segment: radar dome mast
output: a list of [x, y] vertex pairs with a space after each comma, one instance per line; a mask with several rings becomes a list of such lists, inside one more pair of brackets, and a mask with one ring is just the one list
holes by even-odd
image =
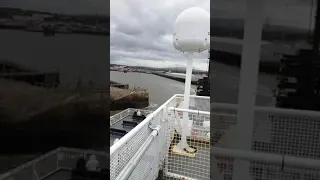
[[[185, 109], [189, 109], [190, 93], [191, 81], [193, 61], [193, 57], [194, 53], [200, 53], [208, 49], [210, 45], [210, 17], [209, 13], [202, 9], [198, 7], [194, 7], [187, 9], [180, 13], [176, 20], [174, 28], [173, 41], [173, 47], [179, 51], [187, 54], [187, 66], [185, 84], [184, 98], [183, 107]], [[184, 111], [183, 116], [181, 132], [181, 141], [173, 148], [173, 152], [178, 153], [194, 153], [196, 150], [190, 147], [187, 143], [186, 137], [188, 133], [187, 128], [188, 130], [189, 118], [188, 113]]]

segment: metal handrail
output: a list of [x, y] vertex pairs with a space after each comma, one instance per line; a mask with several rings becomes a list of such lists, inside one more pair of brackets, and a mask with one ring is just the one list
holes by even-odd
[[116, 179], [117, 180], [127, 180], [131, 175], [134, 170], [144, 155], [147, 150], [148, 150], [154, 139], [159, 133], [161, 126], [158, 125], [158, 126], [154, 128], [147, 139], [139, 149], [137, 152], [127, 164], [119, 174]]
[[171, 111], [177, 111], [186, 112], [202, 115], [210, 115], [210, 112], [204, 111], [195, 110], [187, 109], [179, 108], [169, 107], [168, 110]]
[[297, 157], [284, 155], [270, 154], [258, 152], [233, 149], [222, 148], [218, 147], [210, 147], [211, 155], [232, 158], [242, 160], [258, 162], [262, 163], [278, 165], [283, 167], [286, 166], [290, 167], [303, 168], [320, 169], [320, 160], [316, 160], [314, 159]]
[[118, 141], [112, 146], [111, 145], [110, 152], [110, 156], [111, 156], [119, 149], [128, 141], [132, 138], [133, 138], [135, 134], [136, 134], [143, 128], [150, 123], [150, 122], [161, 110], [166, 109], [166, 107], [172, 100], [176, 98], [177, 95], [174, 95], [162, 105], [148, 116], [139, 124], [133, 129], [130, 131]]
[[[318, 111], [307, 110], [291, 109], [287, 109], [275, 107], [269, 107], [255, 106], [254, 109], [255, 111], [260, 112], [274, 113], [285, 114], [296, 115], [303, 116], [307, 116], [320, 117], [320, 112]], [[239, 106], [238, 104], [219, 103], [210, 103], [210, 107], [211, 111], [214, 111], [215, 108], [219, 108], [219, 109], [223, 108], [226, 110], [238, 110]]]
[[[208, 99], [209, 101], [210, 97], [211, 96], [204, 96], [190, 95], [191, 98], [204, 99]], [[184, 95], [182, 94], [176, 94], [175, 96], [180, 98], [184, 98]]]

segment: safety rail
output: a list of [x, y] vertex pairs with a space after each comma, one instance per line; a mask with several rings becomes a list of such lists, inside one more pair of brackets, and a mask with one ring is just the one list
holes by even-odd
[[249, 180], [261, 179], [266, 180], [316, 180], [320, 179], [320, 160], [317, 160], [297, 157], [264, 153], [223, 148], [211, 147], [211, 176], [216, 180], [234, 179], [233, 176], [233, 171], [231, 167], [233, 166], [236, 160], [245, 161], [249, 163], [250, 165], [248, 170], [249, 174]]
[[[170, 107], [168, 110], [167, 126], [165, 137], [166, 144], [163, 151], [167, 153], [164, 154], [165, 163], [163, 165], [163, 179], [169, 179], [210, 180], [210, 112], [195, 110], [185, 109]], [[174, 152], [174, 146], [180, 142], [180, 138], [176, 138], [182, 134], [186, 134], [187, 135], [186, 139], [190, 147], [196, 148], [196, 153], [189, 156], [178, 154]], [[189, 121], [187, 129], [182, 129], [180, 123], [182, 123], [183, 117], [183, 113], [188, 113]]]
[[[235, 161], [246, 161], [249, 165], [247, 169], [250, 179], [277, 180], [297, 180], [306, 179], [311, 180], [320, 179], [320, 126], [320, 112], [263, 107], [255, 107], [254, 125], [252, 131], [252, 146], [251, 150], [242, 151], [233, 149], [233, 143], [241, 138], [241, 132], [237, 128], [237, 114], [238, 106], [233, 104], [211, 103], [210, 112], [202, 109], [183, 109], [179, 108], [183, 99], [183, 95], [175, 95], [156, 110], [152, 112], [140, 123], [111, 147], [109, 155], [103, 152], [65, 148], [58, 148], [28, 163], [0, 176], [0, 180], [44, 179], [60, 170], [69, 170], [75, 167], [76, 162], [79, 157], [85, 157], [91, 154], [95, 154], [102, 167], [110, 167], [110, 179], [116, 180], [125, 168], [130, 180], [139, 179], [143, 180], [156, 179], [159, 175], [164, 179], [191, 179], [206, 180], [212, 177], [216, 179], [239, 179], [243, 177], [235, 177]], [[188, 144], [196, 149], [195, 156], [187, 156], [176, 154], [172, 148], [177, 144], [182, 131], [186, 131]], [[180, 125], [184, 113], [188, 113], [189, 121], [187, 129], [181, 130]], [[209, 98], [205, 97], [191, 96], [191, 102], [210, 102]], [[162, 127], [157, 131], [159, 135], [149, 139], [153, 131], [152, 127]], [[243, 129], [242, 131], [248, 131], [248, 129]], [[159, 174], [160, 169], [163, 173]]]
[[147, 150], [148, 150], [154, 139], [159, 133], [159, 132], [161, 128], [162, 127], [158, 126], [153, 128], [152, 127], [148, 127], [153, 130], [152, 131], [147, 139], [134, 156], [130, 161], [120, 173], [117, 177], [117, 180], [125, 180], [129, 178], [132, 174], [136, 167], [140, 162], [142, 158], [145, 154]]
[[[251, 131], [252, 137], [251, 146], [251, 150], [255, 152], [265, 153], [283, 156], [290, 156], [311, 159], [320, 160], [320, 112], [312, 111], [285, 109], [269, 107], [254, 107], [254, 114], [253, 129], [237, 129], [237, 115], [238, 105], [219, 103], [211, 103], [211, 142], [214, 147], [227, 148], [233, 148], [236, 141], [246, 140], [241, 138], [241, 134], [245, 131]], [[248, 163], [246, 164], [252, 168], [247, 173], [241, 170], [241, 174], [247, 177], [254, 168], [260, 171], [271, 173], [269, 167], [260, 165], [256, 163]], [[289, 180], [297, 180], [306, 174], [304, 171], [300, 171], [296, 170], [287, 170], [285, 175], [290, 176]], [[224, 163], [223, 166], [225, 167], [224, 172], [230, 175], [225, 179], [234, 179], [236, 178], [231, 176], [232, 172], [239, 170], [238, 167], [231, 163]], [[311, 168], [304, 167], [308, 173], [314, 173]], [[276, 178], [273, 176], [268, 178], [264, 174], [264, 179], [269, 180]]]
[[[168, 115], [168, 111], [169, 107], [177, 108], [183, 100], [183, 95], [177, 94], [172, 97], [165, 103], [153, 112], [148, 115], [145, 120], [144, 120], [113, 145], [110, 149], [110, 179], [113, 180], [120, 178], [122, 170], [127, 166], [128, 162], [134, 158], [147, 139], [151, 131], [149, 127], [152, 126], [159, 126], [162, 128], [159, 131], [158, 136], [154, 138], [153, 142], [150, 145], [137, 165], [134, 169], [129, 178], [130, 179], [148, 180], [157, 178], [159, 170], [167, 168], [162, 166], [165, 164], [165, 159], [167, 152], [163, 147], [167, 147], [167, 138], [171, 137], [167, 135], [169, 122], [176, 119], [170, 119]], [[210, 98], [208, 97], [190, 96], [190, 102], [199, 101], [197, 100], [207, 101], [208, 105]]]
[[0, 175], [0, 180], [24, 180], [28, 179], [37, 180], [43, 180], [49, 177], [62, 170], [66, 170], [70, 171], [76, 167], [77, 160], [81, 157], [88, 158], [88, 156], [94, 154], [99, 162], [102, 169], [107, 169], [108, 171], [109, 165], [109, 154], [104, 152], [83, 149], [79, 149], [60, 147], [45, 154], [10, 171], [4, 174]]

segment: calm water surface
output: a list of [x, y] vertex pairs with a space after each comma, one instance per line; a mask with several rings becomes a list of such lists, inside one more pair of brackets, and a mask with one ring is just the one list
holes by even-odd
[[0, 30], [0, 47], [1, 51], [0, 56], [0, 60], [3, 59], [18, 63], [40, 71], [48, 71], [59, 70], [61, 77], [61, 82], [65, 84], [68, 83], [73, 83], [80, 78], [84, 81], [92, 80], [98, 83], [103, 83], [108, 84], [109, 79], [108, 78], [110, 58], [109, 51], [109, 37], [107, 36], [84, 35], [74, 34], [57, 34], [52, 37], [44, 37], [43, 33], [31, 32], [27, 32], [20, 30]]
[[[125, 84], [129, 84], [131, 87], [135, 87], [134, 86], [148, 89], [149, 94], [149, 98], [150, 104], [155, 104], [160, 105], [167, 101], [167, 100], [175, 94], [183, 94], [184, 92], [184, 83], [172, 80], [151, 74], [139, 73], [130, 72], [126, 73], [114, 71], [110, 71], [110, 80]], [[191, 94], [195, 94], [195, 92], [196, 86], [192, 85]]]

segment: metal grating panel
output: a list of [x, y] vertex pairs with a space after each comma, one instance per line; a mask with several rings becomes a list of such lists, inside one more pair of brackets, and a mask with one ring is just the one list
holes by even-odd
[[[180, 141], [181, 127], [182, 119], [182, 114], [186, 112], [178, 111], [173, 112], [169, 112], [168, 117], [168, 124], [166, 136], [166, 140], [165, 159], [163, 175], [164, 179], [188, 178], [203, 180], [210, 180], [210, 126], [205, 125], [210, 121], [210, 115], [208, 114], [194, 113], [188, 112], [189, 122], [190, 127], [186, 130], [188, 135], [187, 137], [189, 146], [196, 148], [197, 150], [194, 157], [192, 157], [174, 153], [172, 148]], [[172, 176], [174, 173], [175, 177]]]
[[[252, 130], [252, 151], [278, 155], [283, 155], [320, 160], [320, 113], [307, 111], [262, 107], [255, 107], [254, 126]], [[212, 104], [211, 115], [211, 121], [212, 145], [216, 147], [232, 148], [233, 144], [232, 143], [238, 140], [238, 135], [235, 131], [237, 123], [237, 105], [219, 104]], [[308, 169], [284, 167], [284, 169], [278, 166], [267, 164], [263, 164], [255, 162], [250, 162], [250, 173], [253, 179], [273, 180], [274, 179], [290, 179], [294, 180], [311, 179], [318, 179], [318, 175], [314, 169]], [[223, 175], [225, 179], [231, 179], [234, 166], [232, 160], [224, 157], [216, 157], [211, 159], [212, 163], [212, 168], [218, 167], [219, 171], [218, 175]]]
[[133, 172], [129, 179], [130, 180], [152, 180], [149, 173], [152, 171], [155, 165], [156, 164], [157, 164], [156, 160], [154, 156], [146, 155], [140, 160], [140, 161], [136, 168]]

